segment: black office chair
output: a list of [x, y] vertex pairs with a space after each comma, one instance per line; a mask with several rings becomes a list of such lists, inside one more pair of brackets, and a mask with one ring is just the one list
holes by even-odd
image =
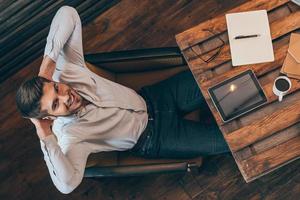
[[[141, 87], [155, 83], [165, 79], [181, 71], [189, 69], [179, 49], [175, 47], [170, 48], [165, 48], [145, 49], [91, 54], [85, 55], [86, 63], [89, 69], [101, 76], [131, 88], [138, 91]], [[184, 172], [189, 171], [194, 168], [199, 168], [202, 164], [202, 157], [198, 157], [193, 159], [147, 159], [134, 156], [128, 151], [124, 152], [104, 152], [93, 154], [89, 157], [85, 172], [85, 177], [115, 177], [141, 175], [157, 173]], [[199, 119], [199, 111], [196, 111], [185, 116], [188, 119], [198, 121]]]

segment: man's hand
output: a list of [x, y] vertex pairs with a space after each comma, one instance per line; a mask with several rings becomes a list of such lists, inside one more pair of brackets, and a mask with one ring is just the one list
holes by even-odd
[[40, 76], [52, 81], [52, 76], [54, 72], [56, 65], [56, 63], [50, 58], [51, 57], [45, 56], [40, 67], [40, 70], [38, 76]]
[[51, 128], [51, 126], [53, 122], [53, 120], [44, 119], [40, 119], [30, 118], [31, 122], [35, 125], [37, 133], [38, 136], [40, 140], [42, 140], [46, 137], [52, 134], [53, 134]]

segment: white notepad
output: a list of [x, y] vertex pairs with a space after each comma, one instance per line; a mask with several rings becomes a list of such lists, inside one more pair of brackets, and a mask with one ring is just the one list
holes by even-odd
[[[244, 12], [238, 13], [226, 14], [226, 19], [228, 31], [229, 41], [232, 60], [232, 65], [235, 66], [250, 64], [274, 61], [274, 56], [271, 36], [270, 31], [268, 18], [266, 10], [259, 10], [257, 11]], [[260, 35], [257, 37], [248, 38], [240, 39], [233, 39], [237, 36], [248, 36], [250, 35]]]

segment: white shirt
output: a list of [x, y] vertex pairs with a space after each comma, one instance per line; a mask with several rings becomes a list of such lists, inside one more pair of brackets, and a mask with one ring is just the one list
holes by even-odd
[[138, 95], [135, 91], [126, 87], [101, 77], [88, 70], [84, 62], [82, 46], [81, 26], [81, 22], [77, 12], [73, 7], [65, 6], [58, 10], [51, 24], [50, 30], [47, 39], [44, 56], [48, 55], [52, 59], [56, 62], [56, 69], [53, 75], [53, 80], [67, 84], [77, 91], [80, 95], [91, 103], [86, 106], [76, 114], [68, 116], [59, 117], [54, 121], [52, 130], [55, 135], [51, 135], [47, 137], [41, 142], [41, 146], [44, 156], [51, 178], [57, 189], [63, 193], [70, 193], [79, 185], [82, 180], [87, 159], [89, 154], [104, 151], [123, 151], [132, 148], [147, 125], [148, 119], [146, 104], [142, 97]]

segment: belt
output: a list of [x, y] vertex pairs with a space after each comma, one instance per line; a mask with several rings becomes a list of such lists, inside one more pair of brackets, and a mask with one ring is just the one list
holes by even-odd
[[139, 155], [144, 155], [150, 139], [153, 134], [154, 116], [153, 108], [151, 103], [147, 98], [145, 94], [141, 90], [140, 94], [143, 98], [145, 100], [147, 107], [148, 121], [147, 125], [145, 129], [138, 139], [137, 143], [135, 145], [131, 150], [133, 152], [138, 154]]
[[154, 120], [154, 115], [153, 106], [152, 104], [148, 99], [143, 90], [142, 89], [139, 93], [141, 97], [142, 96], [146, 103], [147, 108], [148, 120], [150, 121]]

